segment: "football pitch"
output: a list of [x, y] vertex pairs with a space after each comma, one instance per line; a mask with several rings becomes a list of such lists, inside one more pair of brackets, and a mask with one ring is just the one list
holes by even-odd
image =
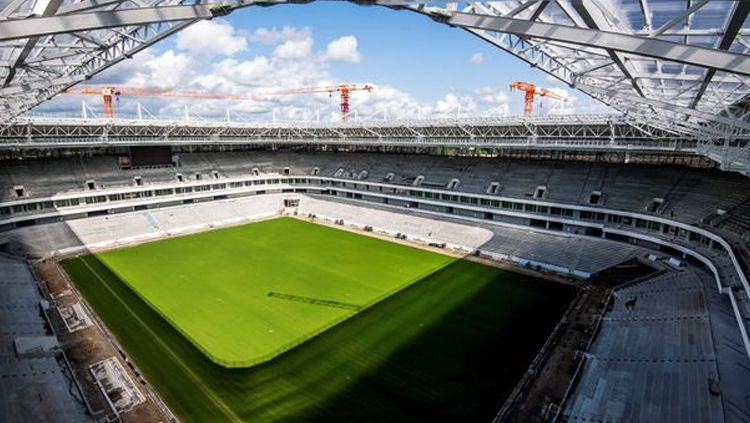
[[418, 421], [451, 417], [490, 420], [527, 367], [575, 293], [571, 288], [435, 253], [290, 218], [284, 218], [170, 239], [64, 261], [63, 265], [84, 296], [174, 412], [184, 421]]
[[248, 367], [270, 359], [319, 333], [398, 290], [450, 263], [453, 258], [385, 241], [290, 218], [280, 218], [247, 225], [165, 240], [99, 254], [99, 259], [147, 303], [216, 363], [228, 367]]

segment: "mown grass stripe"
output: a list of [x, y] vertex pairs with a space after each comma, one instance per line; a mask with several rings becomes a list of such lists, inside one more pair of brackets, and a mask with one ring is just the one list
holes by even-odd
[[121, 298], [119, 294], [110, 287], [105, 278], [101, 277], [97, 271], [86, 261], [90, 257], [85, 257], [81, 259], [84, 265], [102, 284], [117, 300], [151, 337], [151, 338], [157, 342], [162, 349], [170, 355], [170, 356], [192, 380], [197, 388], [221, 411], [228, 420], [234, 422], [241, 423], [244, 421], [228, 407], [221, 399], [216, 396], [214, 392], [206, 387], [192, 370], [182, 361], [181, 357], [177, 354], [152, 330], [150, 326], [143, 321], [129, 306], [126, 301]]

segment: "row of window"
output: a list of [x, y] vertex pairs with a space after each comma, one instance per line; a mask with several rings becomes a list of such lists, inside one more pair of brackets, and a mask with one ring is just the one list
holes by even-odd
[[87, 204], [96, 204], [106, 202], [114, 202], [144, 198], [167, 196], [178, 194], [186, 194], [196, 192], [202, 192], [216, 190], [224, 190], [228, 186], [231, 188], [237, 188], [264, 185], [268, 184], [273, 185], [283, 182], [300, 183], [309, 183], [309, 178], [290, 178], [286, 179], [257, 180], [232, 182], [229, 184], [223, 183], [160, 189], [142, 191], [80, 197], [50, 201], [45, 201], [0, 207], [0, 216], [5, 216], [13, 214], [20, 214], [51, 209], [71, 207]]
[[72, 207], [84, 204], [94, 204], [106, 202], [114, 202], [144, 198], [157, 197], [227, 189], [227, 187], [234, 189], [262, 185], [275, 185], [281, 183], [306, 184], [319, 181], [320, 185], [341, 187], [435, 200], [440, 201], [482, 206], [484, 207], [575, 218], [592, 221], [606, 222], [687, 237], [706, 243], [711, 242], [705, 237], [676, 227], [645, 219], [593, 211], [578, 211], [568, 208], [540, 205], [514, 201], [489, 199], [451, 193], [443, 193], [396, 187], [386, 187], [348, 181], [330, 180], [312, 180], [308, 178], [275, 178], [277, 179], [237, 181], [229, 183], [219, 183], [102, 195], [98, 195], [51, 201], [43, 201], [12, 206], [0, 207], [0, 216], [33, 212], [48, 209]]
[[376, 191], [382, 193], [398, 195], [403, 195], [434, 200], [485, 206], [486, 207], [498, 208], [544, 214], [550, 214], [570, 217], [574, 217], [574, 210], [562, 208], [504, 200], [505, 201], [447, 193], [443, 193], [393, 187], [387, 187], [344, 181], [327, 181], [323, 180], [320, 185], [327, 186], [331, 186], [348, 188], [353, 189], [363, 189], [369, 191]]
[[[566, 217], [577, 218], [584, 220], [603, 222], [626, 226], [632, 226], [651, 231], [656, 231], [697, 241], [707, 246], [712, 245], [711, 238], [682, 228], [650, 220], [608, 213], [583, 210], [578, 210], [567, 208], [541, 205], [505, 200], [498, 200], [446, 193], [442, 193], [394, 187], [387, 187], [344, 181], [321, 181], [321, 185], [327, 185], [378, 192], [382, 193], [473, 205], [480, 205], [486, 207]], [[714, 248], [720, 248], [717, 244], [713, 244]]]

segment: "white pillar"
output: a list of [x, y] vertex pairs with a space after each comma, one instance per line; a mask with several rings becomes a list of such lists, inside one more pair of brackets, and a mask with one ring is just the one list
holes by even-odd
[[85, 100], [82, 100], [82, 116], [84, 120], [87, 119], [87, 108]]
[[190, 119], [189, 110], [187, 105], [185, 105], [185, 119], [186, 121], [190, 121]]
[[226, 112], [226, 119], [227, 123], [231, 123], [230, 111], [227, 107]]
[[137, 112], [138, 120], [141, 121], [143, 120], [142, 115], [142, 107], [139, 101], [137, 104]]

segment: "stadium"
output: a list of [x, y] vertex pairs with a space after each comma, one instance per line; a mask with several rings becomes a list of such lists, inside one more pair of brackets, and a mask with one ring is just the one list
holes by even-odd
[[[328, 3], [307, 1], [15, 0], [0, 4], [0, 346], [0, 422], [454, 422], [749, 422], [750, 418], [750, 58], [750, 3], [743, 1], [614, 0], [450, 2], [379, 0]], [[460, 45], [480, 45], [541, 75], [536, 83], [512, 82], [525, 113], [470, 113], [469, 107], [422, 106], [383, 84], [259, 85], [255, 94], [113, 84], [119, 68], [137, 80], [148, 81], [143, 58], [177, 58], [171, 49], [160, 57], [150, 49], [172, 42], [185, 53], [210, 37], [184, 36], [209, 21], [217, 33], [196, 61], [217, 61], [212, 49], [246, 50], [245, 37], [274, 52], [274, 59], [251, 59], [273, 78], [277, 61], [297, 75], [363, 63], [355, 38], [344, 35], [314, 54], [309, 31], [290, 27], [233, 32], [233, 44], [218, 37], [232, 32], [229, 17], [312, 16], [338, 7], [362, 28], [386, 18], [447, 31], [472, 35]], [[206, 82], [232, 65], [234, 78], [251, 74], [231, 52], [215, 67], [187, 77]], [[302, 96], [334, 110], [301, 112], [294, 100]], [[584, 97], [598, 108], [596, 113], [564, 112]], [[399, 112], [376, 109], [367, 95], [382, 99]], [[477, 52], [465, 67], [493, 60]], [[177, 59], [161, 76], [183, 72]], [[426, 66], [414, 78], [434, 83]]]

